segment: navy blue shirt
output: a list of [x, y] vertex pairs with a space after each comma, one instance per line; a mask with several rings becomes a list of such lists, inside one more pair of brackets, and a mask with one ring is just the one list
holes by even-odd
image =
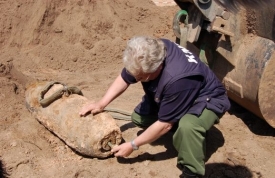
[[[210, 109], [218, 114], [226, 111], [230, 105], [227, 97], [225, 94], [225, 90], [222, 85], [214, 75], [212, 71], [188, 50], [166, 39], [162, 39], [167, 49], [167, 56], [163, 63], [163, 68], [159, 76], [154, 80], [146, 82], [142, 82], [142, 85], [145, 92], [146, 98], [150, 100], [151, 107], [158, 111], [158, 117], [160, 121], [169, 122], [177, 122], [184, 114], [188, 113], [197, 115], [201, 114], [204, 108]], [[124, 67], [121, 73], [123, 79], [127, 84], [132, 84], [137, 82], [134, 77], [129, 74]], [[215, 101], [215, 97], [220, 99], [216, 100]]]

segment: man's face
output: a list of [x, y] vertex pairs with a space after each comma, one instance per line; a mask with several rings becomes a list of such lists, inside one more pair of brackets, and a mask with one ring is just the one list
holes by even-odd
[[162, 70], [163, 66], [162, 63], [155, 72], [151, 73], [145, 73], [141, 72], [136, 75], [131, 74], [131, 72], [129, 72], [126, 68], [126, 72], [133, 76], [136, 80], [137, 81], [144, 82], [148, 82], [148, 81], [156, 79], [160, 74]]
[[127, 73], [128, 73], [133, 76], [136, 80], [137, 81], [144, 82], [148, 82], [150, 79], [151, 74], [149, 73], [140, 73], [137, 75], [136, 76], [132, 74], [127, 70], [126, 69]]
[[134, 76], [136, 80], [137, 81], [144, 82], [148, 82], [150, 79], [151, 74], [141, 74], [143, 75]]

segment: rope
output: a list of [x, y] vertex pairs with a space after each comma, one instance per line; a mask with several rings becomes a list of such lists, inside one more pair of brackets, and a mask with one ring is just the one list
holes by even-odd
[[[49, 82], [43, 89], [40, 93], [40, 94], [38, 98], [39, 102], [42, 107], [46, 107], [56, 100], [60, 98], [65, 94], [65, 96], [68, 96], [72, 94], [76, 94], [83, 95], [81, 91], [76, 87], [68, 87], [64, 84], [59, 82]], [[131, 121], [131, 113], [129, 113], [126, 111], [120, 110], [113, 108], [105, 108], [104, 111], [110, 112], [113, 118], [120, 120], [124, 120]], [[44, 96], [51, 88], [51, 87], [56, 84], [60, 84], [64, 87], [58, 90], [50, 96], [46, 98], [44, 98]]]
[[124, 120], [131, 121], [131, 113], [130, 113], [126, 111], [120, 110], [113, 108], [105, 108], [104, 111], [110, 112], [111, 116], [116, 119], [120, 120]]
[[[59, 82], [50, 82], [49, 84], [45, 86], [43, 90], [41, 91], [38, 99], [40, 104], [42, 107], [46, 107], [56, 100], [60, 98], [65, 94], [65, 96], [68, 96], [72, 94], [76, 94], [83, 95], [81, 91], [81, 90], [76, 87], [68, 87], [64, 84]], [[50, 89], [54, 84], [59, 84], [63, 85], [63, 88], [57, 91], [50, 96], [46, 98], [44, 98], [44, 96]]]

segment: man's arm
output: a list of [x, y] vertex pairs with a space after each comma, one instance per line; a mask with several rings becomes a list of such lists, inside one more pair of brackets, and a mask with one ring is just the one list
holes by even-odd
[[129, 84], [125, 82], [121, 76], [122, 75], [119, 75], [112, 84], [107, 91], [100, 101], [99, 101], [96, 103], [91, 103], [84, 106], [79, 113], [82, 117], [90, 111], [93, 113], [97, 113], [102, 111], [107, 105], [120, 95], [128, 88]]
[[128, 88], [129, 84], [126, 83], [121, 76], [122, 75], [119, 75], [112, 84], [107, 91], [103, 97], [99, 102], [103, 107], [105, 107], [112, 101], [120, 95]]
[[157, 121], [154, 123], [149, 127], [140, 135], [135, 139], [134, 140], [135, 144], [138, 146], [144, 145], [145, 144], [150, 143], [158, 139], [158, 138], [166, 133], [172, 128], [173, 124], [173, 123]]
[[[158, 138], [166, 133], [172, 128], [173, 124], [173, 123], [157, 121], [149, 127], [140, 135], [133, 140], [136, 146], [140, 146], [145, 144], [150, 143], [158, 139]], [[117, 157], [126, 157], [130, 155], [133, 151], [133, 146], [132, 148], [131, 142], [127, 142], [120, 145], [114, 147], [111, 151], [115, 153], [114, 155]]]

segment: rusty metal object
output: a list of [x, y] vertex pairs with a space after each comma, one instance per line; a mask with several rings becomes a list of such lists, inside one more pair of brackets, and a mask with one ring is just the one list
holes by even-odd
[[[85, 117], [80, 117], [78, 112], [81, 108], [88, 100], [83, 96], [76, 94], [72, 94], [68, 96], [64, 96], [51, 103], [51, 104], [44, 108], [40, 105], [39, 98], [41, 91], [44, 90], [48, 83], [46, 82], [38, 82], [40, 83], [35, 83], [28, 86], [26, 92], [26, 101], [27, 107], [40, 123], [66, 143], [70, 148], [83, 155], [91, 157], [105, 158], [113, 154], [111, 152], [110, 144], [115, 145], [120, 144], [122, 137], [120, 129], [113, 118], [109, 113], [105, 112], [94, 115], [89, 115]], [[48, 98], [57, 91], [63, 88], [63, 85], [59, 84], [54, 84], [44, 96], [44, 98]]]

